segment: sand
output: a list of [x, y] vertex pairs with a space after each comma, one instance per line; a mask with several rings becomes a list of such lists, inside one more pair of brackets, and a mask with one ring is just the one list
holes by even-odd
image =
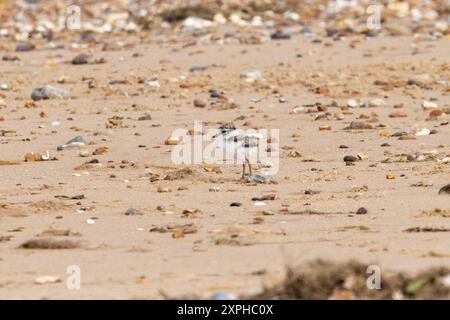
[[[6, 107], [0, 109], [0, 130], [15, 130], [15, 136], [0, 136], [0, 160], [13, 161], [0, 167], [0, 299], [153, 299], [191, 295], [206, 297], [217, 291], [239, 294], [256, 292], [283, 279], [287, 265], [301, 265], [317, 258], [340, 262], [356, 259], [368, 265], [377, 264], [383, 272], [397, 270], [414, 273], [431, 266], [450, 265], [449, 232], [404, 232], [410, 227], [450, 228], [450, 195], [438, 193], [439, 189], [450, 182], [450, 164], [437, 161], [449, 156], [449, 114], [427, 121], [430, 110], [422, 110], [421, 103], [434, 99], [440, 110], [449, 110], [449, 38], [442, 38], [432, 42], [417, 42], [417, 50], [411, 47], [413, 36], [388, 37], [365, 40], [358, 36], [335, 41], [328, 39], [316, 44], [303, 35], [295, 35], [289, 40], [272, 41], [255, 45], [211, 43], [187, 47], [179, 43], [140, 42], [136, 36], [123, 39], [135, 44], [129, 48], [102, 51], [100, 46], [92, 49], [93, 58], [106, 58], [106, 63], [73, 66], [70, 62], [81, 50], [63, 48], [19, 53], [20, 63], [0, 61], [0, 82], [7, 82], [11, 88], [3, 93]], [[241, 165], [218, 164], [218, 173], [203, 164], [181, 166], [171, 162], [171, 146], [164, 143], [175, 129], [193, 127], [195, 121], [202, 121], [205, 128], [217, 128], [221, 123], [230, 122], [243, 129], [254, 128], [279, 129], [280, 166], [273, 183], [252, 185], [240, 182]], [[48, 84], [68, 90], [71, 99], [37, 101], [31, 109], [24, 106], [33, 89]], [[26, 240], [44, 238], [73, 241], [78, 247], [67, 249], [25, 249], [20, 247]], [[57, 146], [80, 134], [87, 142], [88, 157], [79, 157], [80, 149], [56, 150]], [[415, 125], [422, 125], [437, 133], [404, 140], [389, 135], [410, 129]], [[221, 110], [209, 93], [210, 88], [222, 91], [238, 108]], [[67, 267], [77, 265], [81, 271], [81, 289], [67, 289]], [[343, 108], [349, 99], [367, 100], [381, 98], [387, 105], [374, 107]], [[434, 82], [427, 88], [405, 84], [410, 77], [425, 73], [442, 82]], [[401, 154], [434, 151], [435, 158], [425, 161], [397, 161]], [[24, 154], [46, 150], [58, 160], [25, 162]], [[374, 129], [344, 130], [350, 123], [363, 115], [368, 117]], [[295, 107], [318, 103], [327, 106], [328, 117], [314, 117], [325, 112], [310, 106], [311, 113], [294, 113]], [[170, 172], [185, 167], [192, 169], [194, 174], [172, 181], [162, 179]], [[260, 70], [264, 78], [251, 83], [240, 77], [241, 72]], [[266, 206], [256, 206], [252, 198], [274, 193], [278, 199], [263, 201]], [[342, 157], [357, 154], [366, 155], [353, 165], [346, 165]], [[114, 116], [123, 117], [121, 126], [106, 128], [107, 120]], [[156, 76], [161, 88], [144, 90], [144, 83]], [[193, 224], [183, 232], [163, 229], [168, 226]], [[399, 83], [387, 89], [373, 83], [377, 80]], [[90, 90], [84, 78], [94, 77], [98, 86]], [[188, 72], [193, 65], [209, 66], [204, 72]], [[208, 102], [205, 108], [195, 108], [194, 98]], [[34, 282], [41, 276], [55, 276], [42, 285]], [[312, 89], [326, 85], [328, 91], [316, 94]], [[91, 155], [99, 147], [108, 147], [104, 154]], [[128, 208], [136, 208], [140, 214], [126, 215]], [[361, 207], [367, 208], [367, 214], [354, 214]], [[147, 112], [152, 120], [137, 121]], [[108, 84], [114, 80], [129, 80], [124, 84]], [[74, 200], [55, 196], [85, 196]], [[61, 236], [48, 229], [67, 230]], [[389, 117], [394, 112], [404, 113], [404, 117]], [[95, 158], [100, 164], [82, 165]], [[241, 207], [229, 207], [232, 202], [241, 202]], [[330, 126], [331, 130], [319, 131], [320, 126]], [[212, 187], [220, 187], [220, 192], [209, 192]], [[288, 102], [280, 103], [279, 96], [285, 97]], [[164, 187], [172, 192], [157, 192]], [[306, 190], [318, 191], [305, 195]]]

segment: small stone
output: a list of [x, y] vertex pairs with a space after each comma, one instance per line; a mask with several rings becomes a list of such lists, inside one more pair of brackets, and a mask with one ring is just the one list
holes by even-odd
[[415, 75], [409, 78], [407, 82], [410, 85], [416, 85], [420, 87], [424, 87], [433, 84], [434, 80], [429, 74], [418, 74], [420, 75]]
[[106, 153], [107, 153], [108, 149], [108, 147], [98, 147], [93, 153], [93, 155], [102, 155]]
[[443, 194], [450, 195], [450, 184], [448, 184], [444, 186], [439, 190], [438, 194]]
[[385, 100], [378, 98], [374, 98], [376, 99], [372, 99], [368, 102], [368, 106], [371, 107], [381, 107], [386, 106], [386, 104]]
[[20, 61], [20, 58], [18, 56], [7, 53], [4, 56], [3, 54], [2, 60], [5, 61]]
[[157, 192], [160, 193], [166, 193], [171, 192], [171, 189], [160, 186], [157, 188]]
[[339, 148], [341, 149], [345, 149], [350, 148], [348, 146], [344, 145], [340, 145]]
[[34, 283], [40, 285], [52, 283], [58, 283], [62, 282], [61, 278], [54, 276], [43, 276], [36, 278], [34, 281]]
[[238, 207], [242, 206], [242, 203], [238, 202], [232, 202], [230, 205], [230, 207]]
[[319, 126], [319, 131], [331, 131], [332, 127], [328, 125], [329, 126]]
[[165, 140], [165, 145], [178, 145], [182, 143], [183, 141], [184, 140], [180, 137], [170, 137]]
[[193, 102], [194, 106], [198, 108], [205, 108], [207, 104], [207, 102], [203, 100], [199, 99], [195, 99]]
[[15, 51], [18, 52], [24, 52], [31, 51], [35, 49], [35, 45], [30, 43], [22, 43], [17, 45]]
[[241, 72], [241, 77], [253, 81], [262, 78], [262, 74], [261, 71], [257, 70], [252, 70], [254, 71], [250, 71], [242, 73]]
[[220, 98], [221, 96], [220, 92], [219, 92], [215, 90], [213, 90], [212, 92], [211, 90], [210, 97], [213, 98]]
[[126, 210], [125, 215], [129, 216], [136, 215], [143, 215], [143, 213], [139, 210], [134, 208], [130, 208]]
[[356, 212], [357, 216], [358, 215], [368, 214], [366, 213], [368, 212], [366, 208], [362, 207], [360, 207]]
[[45, 87], [36, 88], [32, 91], [31, 96], [31, 98], [35, 101], [51, 99], [65, 99], [69, 98], [69, 93], [66, 91], [62, 89], [56, 87], [50, 86], [43, 86]]
[[152, 116], [150, 114], [146, 113], [144, 115], [139, 117], [138, 120], [139, 121], [145, 121], [152, 120]]
[[82, 53], [76, 56], [72, 59], [72, 64], [75, 65], [79, 65], [88, 64], [89, 60], [89, 59], [91, 56], [90, 54]]
[[354, 120], [356, 121], [352, 121], [349, 126], [350, 129], [373, 129], [373, 126], [370, 124], [364, 121], [360, 120]]
[[84, 150], [80, 152], [79, 155], [81, 157], [88, 157], [90, 154], [88, 150]]
[[281, 31], [277, 31], [271, 35], [271, 39], [274, 40], [287, 40], [291, 38], [291, 35], [289, 33]]
[[192, 66], [189, 71], [192, 72], [199, 72], [207, 70], [209, 68], [206, 66]]
[[359, 102], [357, 100], [353, 99], [349, 99], [346, 104], [347, 106], [347, 107], [351, 108], [355, 108], [359, 106]]
[[359, 158], [355, 156], [352, 155], [348, 155], [343, 158], [344, 162], [355, 162], [359, 160]]
[[435, 102], [429, 101], [423, 101], [421, 105], [421, 108], [422, 106], [423, 110], [436, 109], [438, 108], [438, 106]]
[[407, 114], [402, 112], [392, 112], [394, 113], [390, 113], [389, 116], [391, 118], [403, 118], [407, 117]]

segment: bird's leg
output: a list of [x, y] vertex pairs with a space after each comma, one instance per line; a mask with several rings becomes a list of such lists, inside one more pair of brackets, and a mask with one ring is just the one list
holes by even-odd
[[249, 171], [250, 176], [252, 176], [252, 170], [251, 165], [248, 159], [246, 159], [247, 165], [248, 163]]
[[243, 164], [243, 169], [242, 178], [240, 179], [244, 180], [245, 178], [245, 161]]

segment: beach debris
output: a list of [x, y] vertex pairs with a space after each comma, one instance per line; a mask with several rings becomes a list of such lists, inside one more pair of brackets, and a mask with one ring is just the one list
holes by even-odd
[[404, 232], [412, 233], [427, 232], [450, 232], [450, 228], [440, 227], [410, 227], [412, 228], [405, 229]]
[[26, 163], [27, 162], [42, 161], [46, 161], [51, 160], [50, 154], [48, 150], [44, 152], [30, 152], [26, 153], [24, 157]]
[[125, 215], [129, 216], [138, 215], [143, 215], [143, 212], [140, 210], [134, 208], [130, 208], [125, 211]]
[[40, 285], [54, 283], [58, 283], [62, 282], [61, 278], [60, 278], [56, 276], [52, 276], [48, 275], [46, 276], [41, 276], [35, 279], [34, 282], [36, 284]]
[[85, 146], [85, 142], [82, 136], [80, 135], [78, 135], [68, 141], [64, 144], [58, 146], [57, 149], [58, 151], [62, 151], [71, 148], [80, 148]]
[[20, 248], [27, 249], [71, 249], [78, 248], [80, 243], [69, 240], [58, 240], [50, 238], [44, 238], [42, 239], [34, 239], [26, 241], [20, 245]]
[[164, 145], [178, 145], [182, 143], [183, 143], [183, 138], [181, 137], [174, 137], [170, 136], [172, 137], [167, 138], [164, 143], [166, 144]]
[[62, 89], [52, 86], [47, 85], [47, 86], [36, 88], [32, 90], [31, 97], [33, 101], [35, 101], [51, 99], [67, 99], [69, 98], [69, 94], [66, 90]]
[[252, 70], [254, 71], [249, 71], [241, 73], [241, 78], [245, 78], [248, 81], [254, 81], [262, 78], [262, 72], [259, 70]]

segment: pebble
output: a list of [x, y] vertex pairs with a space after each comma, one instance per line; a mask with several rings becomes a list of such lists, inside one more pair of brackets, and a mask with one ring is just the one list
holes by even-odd
[[220, 92], [216, 91], [217, 90], [212, 90], [210, 94], [210, 97], [213, 98], [220, 98], [221, 96]]
[[358, 215], [368, 214], [366, 213], [368, 212], [366, 208], [362, 207], [360, 207], [356, 212], [357, 216]]
[[368, 105], [370, 107], [381, 107], [386, 106], [386, 101], [384, 99], [377, 98], [369, 100]]
[[199, 99], [195, 99], [193, 102], [194, 106], [198, 108], [205, 108], [207, 104], [207, 102], [203, 100]]
[[192, 72], [198, 72], [205, 71], [209, 68], [206, 66], [192, 66], [189, 71]]
[[31, 96], [32, 100], [36, 101], [50, 99], [67, 99], [69, 98], [69, 94], [66, 90], [51, 86], [43, 86], [45, 87], [36, 88], [32, 90]]
[[352, 121], [349, 126], [350, 129], [373, 129], [373, 126], [365, 121], [359, 120], [354, 120], [356, 121]]
[[421, 105], [421, 108], [422, 106], [423, 110], [436, 109], [438, 108], [438, 106], [435, 102], [429, 101], [423, 101]]
[[20, 61], [20, 58], [18, 56], [7, 53], [4, 56], [3, 54], [2, 60], [5, 61]]
[[261, 71], [257, 70], [252, 70], [254, 71], [250, 71], [242, 73], [241, 72], [241, 77], [250, 80], [257, 80], [262, 78], [262, 74]]
[[35, 45], [34, 45], [30, 43], [22, 43], [17, 45], [15, 51], [18, 52], [24, 52], [31, 51], [35, 49]]
[[450, 195], [450, 184], [448, 184], [444, 186], [439, 190], [438, 194], [443, 194]]
[[146, 113], [144, 115], [139, 117], [138, 120], [139, 121], [145, 121], [152, 120], [152, 116], [150, 114]]
[[238, 207], [242, 206], [242, 203], [238, 202], [232, 202], [230, 205], [230, 207]]
[[359, 158], [355, 156], [352, 155], [348, 155], [343, 158], [344, 162], [355, 162], [359, 160]]
[[277, 31], [271, 35], [271, 39], [274, 40], [287, 40], [291, 38], [291, 35], [289, 33], [281, 31]]
[[407, 82], [410, 85], [416, 85], [420, 87], [423, 87], [428, 86], [434, 83], [434, 79], [428, 74], [418, 74], [420, 75], [415, 75], [409, 78]]
[[152, 81], [148, 81], [145, 85], [145, 88], [150, 89], [155, 89], [160, 88], [160, 85], [158, 81], [156, 80], [150, 80]]
[[80, 152], [79, 155], [81, 157], [87, 157], [91, 154], [90, 153], [88, 150], [84, 150]]
[[89, 60], [91, 56], [90, 54], [82, 53], [76, 56], [72, 59], [72, 64], [75, 65], [79, 65], [88, 64]]
[[346, 104], [347, 106], [347, 107], [351, 108], [355, 108], [359, 106], [360, 105], [358, 101], [354, 99], [349, 99]]
[[143, 214], [142, 211], [139, 210], [134, 208], [130, 208], [126, 210], [125, 215], [129, 216], [136, 215], [141, 215]]

